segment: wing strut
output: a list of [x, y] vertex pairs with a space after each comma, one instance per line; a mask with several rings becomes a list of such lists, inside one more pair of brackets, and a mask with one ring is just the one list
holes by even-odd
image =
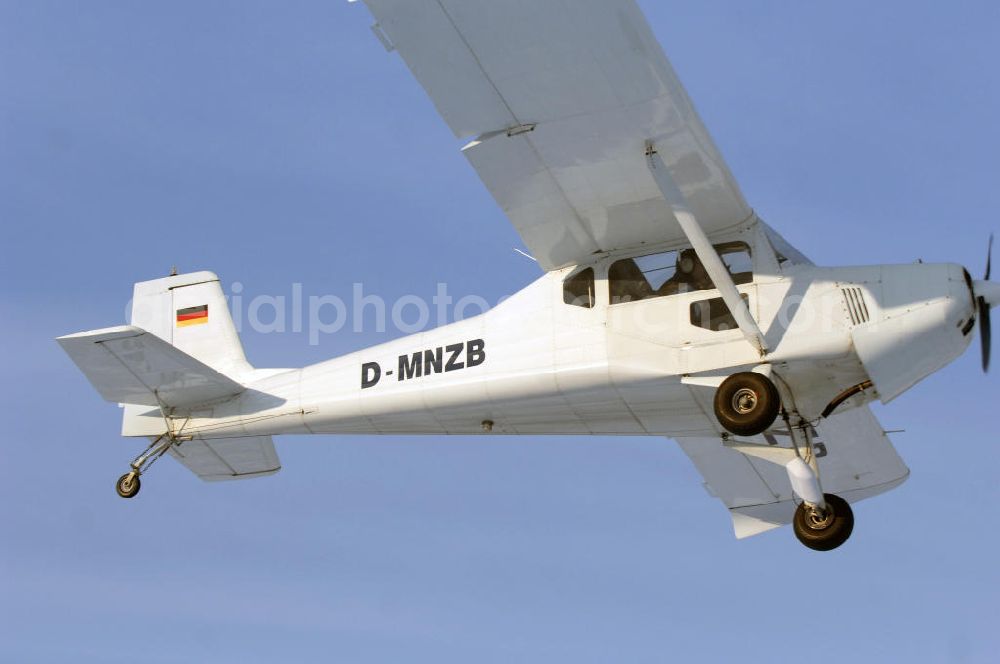
[[681, 228], [703, 265], [747, 340], [764, 356], [769, 350], [763, 334], [740, 295], [730, 274], [701, 226], [689, 207], [685, 198], [671, 176], [662, 158], [657, 152], [652, 141], [647, 141], [646, 146], [647, 166], [662, 195], [670, 206]]

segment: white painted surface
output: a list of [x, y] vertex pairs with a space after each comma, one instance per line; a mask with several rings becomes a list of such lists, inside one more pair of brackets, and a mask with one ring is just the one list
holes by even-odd
[[[852, 501], [877, 494], [901, 483], [908, 472], [865, 404], [877, 397], [887, 402], [961, 354], [969, 344], [974, 302], [963, 270], [955, 264], [818, 268], [752, 214], [638, 9], [631, 0], [580, 0], [570, 13], [556, 0], [538, 0], [520, 5], [522, 11], [484, 0], [366, 0], [384, 35], [400, 53], [457, 137], [473, 137], [463, 151], [547, 274], [493, 310], [476, 317], [300, 369], [256, 371], [247, 365], [229, 315], [215, 274], [195, 273], [137, 284], [132, 326], [69, 335], [58, 340], [106, 400], [128, 402], [122, 431], [131, 435], [177, 434], [193, 438], [176, 450], [183, 462], [204, 478], [269, 473], [277, 468], [271, 434], [581, 434], [661, 435], [678, 438], [712, 490], [730, 508], [738, 537], [787, 522], [795, 505], [784, 467], [729, 449], [711, 408], [718, 377], [758, 368], [760, 357], [737, 330], [712, 331], [690, 324], [691, 303], [721, 297], [714, 289], [610, 305], [607, 272], [612, 261], [685, 246], [684, 233], [645, 165], [645, 143], [652, 140], [694, 217], [713, 242], [741, 240], [753, 248], [754, 280], [736, 287], [764, 336], [772, 375], [787, 387], [789, 409], [811, 422], [840, 391], [870, 379], [876, 387], [845, 402], [834, 416], [815, 425], [827, 453], [819, 461], [824, 487]], [[562, 280], [584, 264], [596, 270], [596, 305], [586, 310], [563, 303]], [[177, 309], [205, 304], [210, 311], [208, 324], [179, 330], [174, 324]], [[436, 352], [458, 347], [454, 372], [436, 368]], [[977, 281], [975, 291], [996, 305], [997, 285]], [[363, 370], [379, 366], [380, 381], [363, 386]], [[419, 357], [420, 375], [400, 380], [402, 369], [414, 371]], [[780, 423], [766, 435], [781, 437]]]
[[[548, 0], [512, 5], [484, 0], [370, 0], [365, 3], [457, 137], [476, 138], [462, 150], [543, 268], [547, 270], [584, 262], [596, 252], [634, 248], [639, 245], [682, 240], [683, 234], [645, 166], [644, 141], [654, 140], [695, 215], [709, 234], [734, 228], [753, 214], [639, 9], [632, 0], [580, 0], [568, 12], [566, 3]], [[508, 137], [508, 128], [534, 124], [534, 130]]]

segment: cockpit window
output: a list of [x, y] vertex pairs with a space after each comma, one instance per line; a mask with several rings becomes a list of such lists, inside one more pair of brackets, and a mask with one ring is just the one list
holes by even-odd
[[753, 279], [753, 264], [749, 246], [743, 242], [731, 242], [714, 246], [734, 280], [735, 285], [751, 283]]
[[[714, 289], [714, 284], [692, 248], [637, 257], [618, 260], [611, 265], [608, 276], [611, 304], [615, 304], [683, 293]], [[737, 285], [753, 282], [752, 263], [749, 246], [741, 241], [714, 245]]]
[[595, 301], [594, 290], [595, 292], [595, 274], [593, 268], [586, 268], [567, 278], [564, 283], [564, 303], [572, 305], [587, 308], [593, 308]]

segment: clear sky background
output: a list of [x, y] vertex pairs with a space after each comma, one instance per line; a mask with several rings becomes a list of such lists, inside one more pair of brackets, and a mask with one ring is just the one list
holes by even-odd
[[[154, 466], [136, 500], [120, 500], [112, 487], [142, 443], [119, 438], [120, 410], [102, 401], [52, 339], [57, 335], [122, 323], [133, 282], [180, 270], [211, 269], [246, 295], [288, 295], [297, 281], [307, 294], [350, 296], [354, 281], [389, 300], [411, 292], [429, 298], [444, 281], [454, 296], [477, 294], [493, 301], [535, 280], [539, 268], [512, 250], [521, 244], [402, 61], [375, 40], [365, 6], [343, 2], [67, 2], [0, 1], [0, 332], [2, 440], [0, 444], [0, 662], [668, 662], [883, 661], [993, 662], [1000, 647], [1000, 572], [997, 564], [1000, 451], [996, 424], [1000, 374], [981, 376], [977, 342], [964, 357], [877, 413], [913, 472], [904, 487], [856, 506], [855, 536], [839, 551], [820, 555], [802, 548], [787, 528], [738, 543], [724, 507], [706, 494], [692, 465], [672, 442], [650, 438], [278, 438], [283, 471], [268, 479], [206, 485], [170, 459]], [[993, 2], [645, 2], [640, 3], [754, 208], [792, 242], [822, 265], [953, 260], [982, 275], [987, 234], [1000, 228], [1000, 4]], [[256, 366], [298, 366], [364, 347], [400, 334], [345, 330], [310, 347], [305, 333], [243, 333], [247, 354]]]

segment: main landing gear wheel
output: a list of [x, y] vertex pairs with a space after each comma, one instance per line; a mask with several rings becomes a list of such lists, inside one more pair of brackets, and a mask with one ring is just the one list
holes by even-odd
[[793, 529], [798, 540], [808, 548], [819, 551], [833, 550], [843, 544], [851, 535], [854, 523], [853, 511], [847, 501], [835, 495], [823, 494], [827, 509], [821, 514], [803, 503], [797, 507], [793, 520]]
[[714, 402], [714, 411], [719, 422], [727, 431], [740, 436], [753, 436], [764, 432], [773, 424], [780, 410], [781, 400], [777, 388], [769, 378], [761, 374], [749, 372], [740, 372], [732, 375], [725, 379], [716, 391]]
[[116, 483], [116, 488], [118, 495], [124, 498], [129, 498], [133, 497], [140, 491], [141, 483], [138, 474], [130, 472], [121, 476]]

